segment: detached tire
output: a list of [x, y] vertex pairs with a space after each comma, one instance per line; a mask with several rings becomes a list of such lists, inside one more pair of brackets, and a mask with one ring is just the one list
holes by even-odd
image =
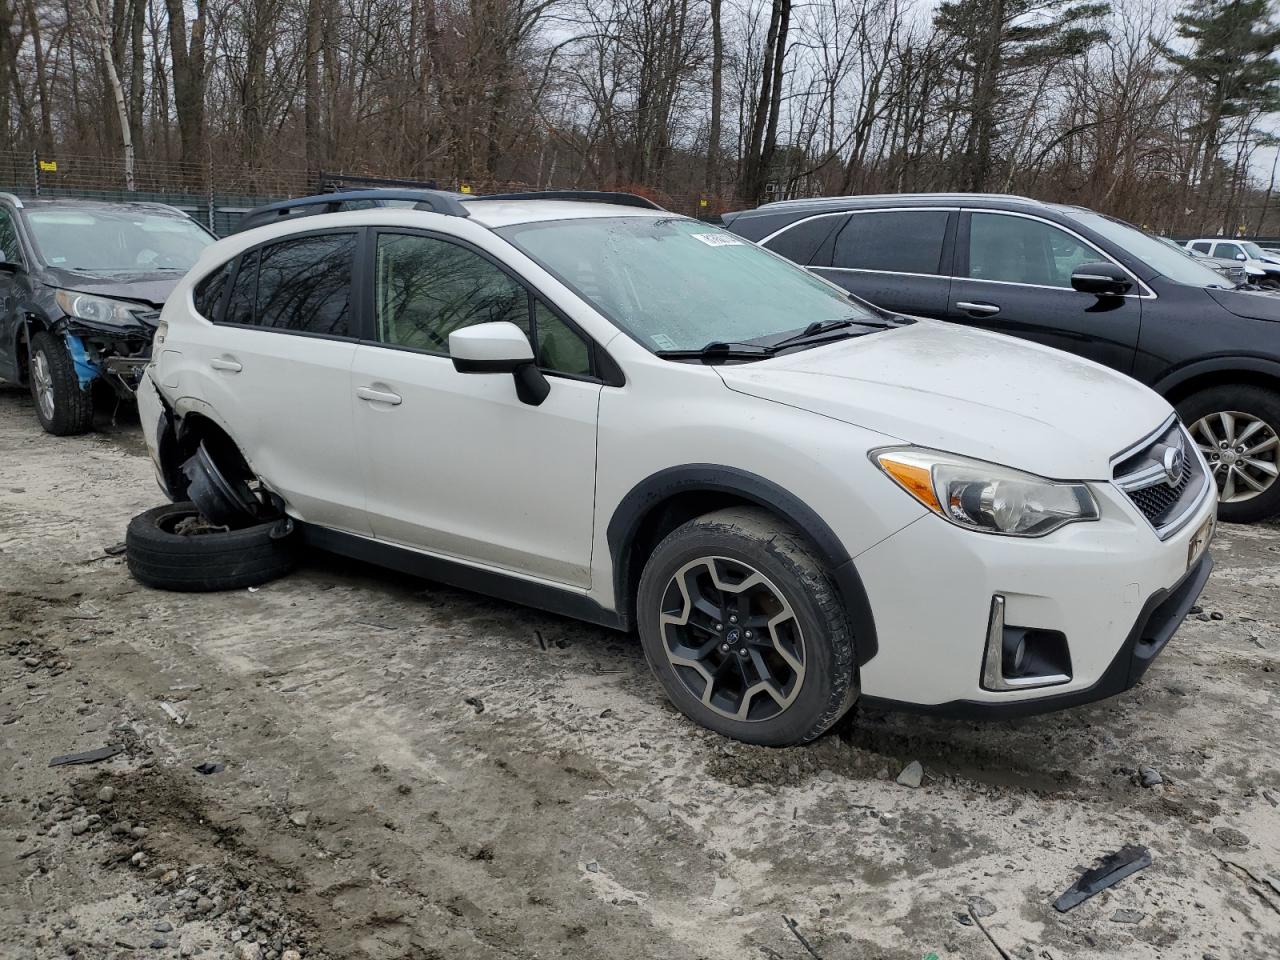
[[42, 331], [31, 337], [28, 374], [30, 390], [40, 424], [48, 433], [59, 436], [82, 434], [91, 429], [93, 421], [93, 405], [90, 387], [81, 387], [72, 358], [65, 343], [48, 332]]
[[287, 574], [296, 564], [296, 547], [288, 520], [275, 520], [237, 530], [190, 533], [177, 532], [184, 522], [200, 518], [194, 503], [181, 502], [153, 508], [130, 520], [126, 535], [127, 563], [132, 576], [142, 584], [160, 589], [184, 592], [202, 592], [238, 589], [265, 583]]
[[637, 594], [637, 623], [647, 661], [675, 706], [693, 721], [733, 739], [766, 746], [788, 746], [813, 740], [837, 722], [853, 704], [858, 693], [853, 634], [840, 596], [806, 538], [762, 509], [734, 507], [688, 521], [665, 538], [647, 559]]

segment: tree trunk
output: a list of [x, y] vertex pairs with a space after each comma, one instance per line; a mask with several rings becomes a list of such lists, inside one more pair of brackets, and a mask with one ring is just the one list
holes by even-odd
[[181, 160], [187, 167], [186, 176], [194, 183], [200, 183], [205, 161], [204, 130], [205, 62], [205, 0], [195, 0], [196, 18], [191, 22], [189, 39], [185, 14], [184, 0], [164, 0], [168, 14], [175, 108], [177, 112], [181, 145]]
[[719, 194], [722, 114], [723, 54], [722, 0], [710, 0], [710, 9], [712, 36], [711, 96], [707, 162], [705, 178], [705, 192], [713, 197]]
[[113, 55], [110, 31], [101, 10], [99, 0], [87, 0], [90, 14], [96, 26], [100, 51], [115, 105], [123, 148], [125, 183], [126, 190], [131, 192], [135, 190], [134, 172], [134, 150], [124, 92], [119, 77]]

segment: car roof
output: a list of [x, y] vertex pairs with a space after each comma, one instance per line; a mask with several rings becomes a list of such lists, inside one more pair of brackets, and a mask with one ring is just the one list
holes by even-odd
[[725, 215], [735, 217], [766, 216], [793, 212], [816, 213], [856, 209], [869, 206], [882, 206], [888, 203], [900, 206], [965, 205], [974, 206], [1011, 206], [1044, 209], [1074, 210], [1078, 208], [1050, 204], [1020, 195], [989, 193], [937, 192], [933, 193], [873, 194], [794, 199], [767, 203], [756, 208]]
[[491, 229], [516, 224], [557, 220], [624, 217], [635, 218], [659, 218], [684, 217], [667, 211], [588, 201], [548, 200], [486, 200], [482, 197], [462, 201], [471, 219]]

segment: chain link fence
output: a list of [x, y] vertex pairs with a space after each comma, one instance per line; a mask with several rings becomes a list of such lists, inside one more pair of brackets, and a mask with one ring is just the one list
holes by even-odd
[[[255, 206], [321, 191], [321, 181], [300, 168], [252, 168], [239, 164], [210, 163], [206, 165], [140, 159], [135, 162], [132, 191], [128, 189], [122, 159], [92, 155], [65, 155], [43, 156], [23, 150], [0, 150], [0, 191], [12, 192], [21, 197], [69, 197], [115, 201], [140, 201], [166, 203], [181, 209], [220, 235], [228, 234], [242, 214]], [[673, 212], [705, 217], [729, 208], [723, 199], [692, 195], [674, 195], [630, 185], [616, 187], [647, 196]], [[479, 194], [579, 187], [572, 184], [531, 184], [526, 182], [444, 177], [431, 180], [440, 189]], [[399, 179], [393, 171], [348, 171], [354, 181], [372, 175], [380, 178]], [[344, 173], [325, 173], [325, 181], [342, 182]]]

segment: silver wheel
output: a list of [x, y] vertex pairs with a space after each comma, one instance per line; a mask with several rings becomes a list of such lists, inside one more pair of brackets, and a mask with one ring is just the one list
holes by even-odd
[[1209, 414], [1195, 421], [1189, 432], [1208, 461], [1219, 490], [1219, 502], [1234, 503], [1250, 500], [1268, 491], [1280, 475], [1280, 438], [1270, 425], [1253, 415], [1237, 411], [1223, 411]]
[[42, 414], [46, 420], [51, 421], [55, 414], [54, 391], [53, 377], [48, 359], [43, 349], [37, 349], [32, 356], [31, 369], [30, 373], [34, 389], [33, 393]]
[[720, 557], [703, 557], [685, 564], [672, 577], [663, 593], [660, 621], [663, 648], [677, 678], [694, 697], [717, 714], [737, 721], [762, 721], [775, 718], [793, 704], [803, 684], [805, 672], [805, 646], [797, 615], [780, 590], [758, 571], [741, 561]]

